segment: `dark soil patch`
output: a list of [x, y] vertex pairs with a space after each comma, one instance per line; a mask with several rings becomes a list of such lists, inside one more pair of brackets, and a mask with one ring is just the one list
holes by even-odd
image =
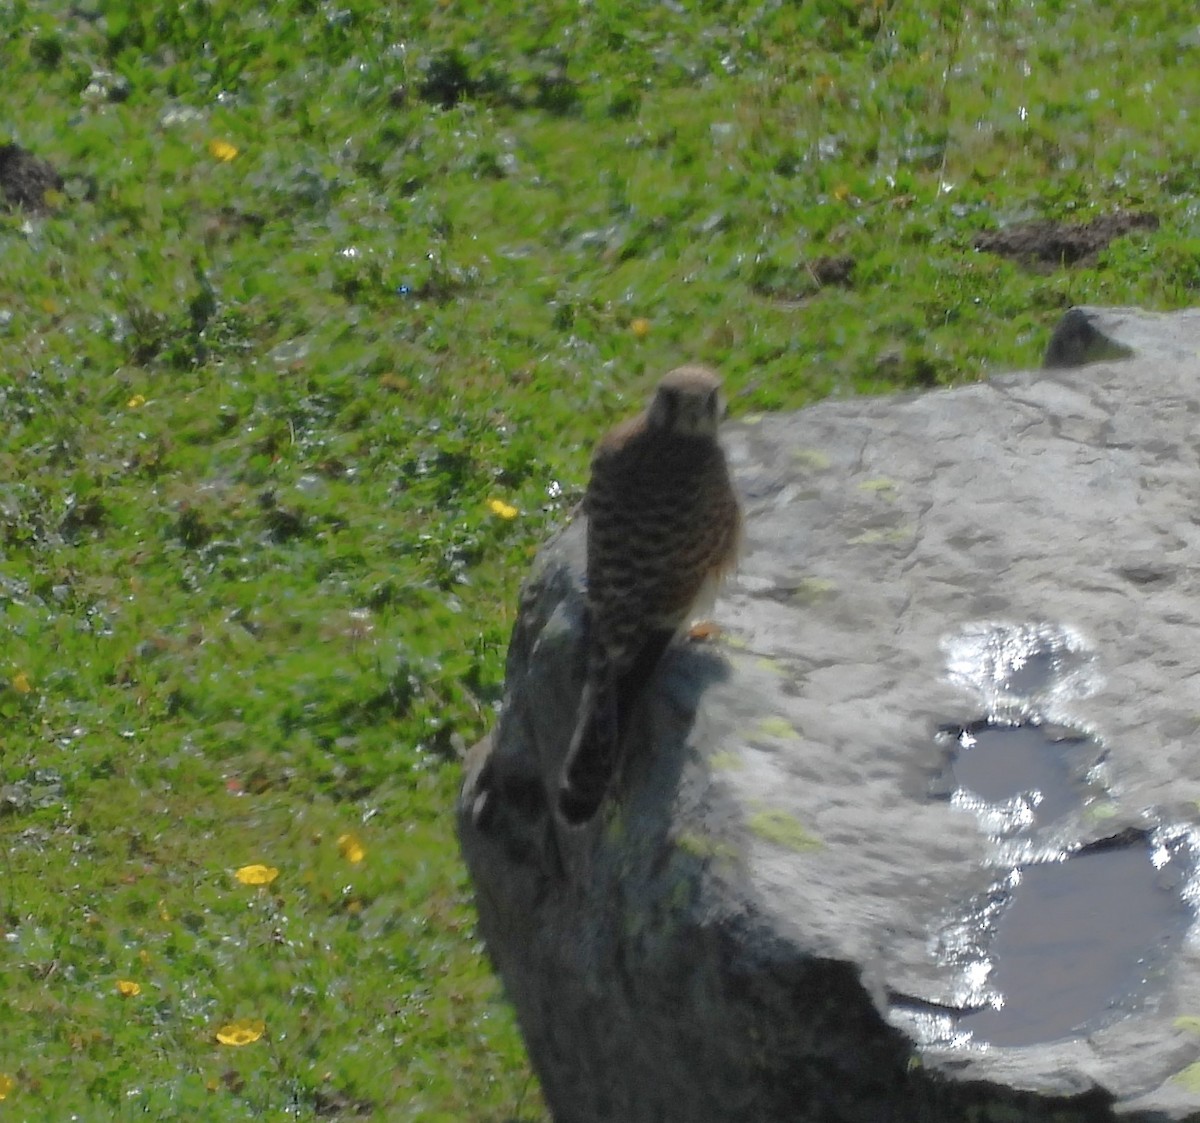
[[1093, 263], [1096, 255], [1115, 239], [1138, 229], [1156, 230], [1160, 223], [1156, 214], [1119, 211], [1098, 217], [1086, 223], [1067, 223], [1050, 220], [1038, 220], [1015, 224], [1004, 229], [983, 234], [976, 238], [974, 245], [976, 249], [1014, 259], [1028, 266], [1062, 266]]
[[852, 256], [846, 255], [820, 257], [809, 264], [812, 276], [818, 286], [849, 286], [852, 282], [855, 260]]
[[761, 269], [750, 281], [750, 288], [759, 295], [789, 305], [802, 303], [825, 287], [852, 287], [856, 261], [851, 255], [822, 256], [799, 265], [790, 265], [786, 267], [768, 266]]
[[20, 208], [33, 212], [42, 213], [49, 209], [45, 195], [51, 191], [61, 191], [63, 187], [63, 178], [49, 162], [34, 155], [15, 143], [0, 145], [0, 206], [10, 210]]
[[[417, 88], [418, 97], [425, 102], [448, 109], [464, 101], [482, 101], [514, 108], [537, 108], [559, 116], [572, 115], [578, 108], [581, 99], [578, 86], [566, 73], [566, 59], [555, 52], [536, 52], [524, 60], [529, 74], [520, 76], [500, 68], [475, 68], [458, 50], [447, 50], [432, 58], [425, 67], [424, 79]], [[399, 87], [391, 93], [392, 105], [401, 106], [407, 102], [408, 89]]]

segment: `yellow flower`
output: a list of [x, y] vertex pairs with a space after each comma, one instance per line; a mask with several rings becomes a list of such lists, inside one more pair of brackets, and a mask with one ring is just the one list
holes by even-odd
[[11, 680], [11, 684], [14, 690], [21, 694], [27, 694], [31, 692], [32, 688], [30, 681], [26, 673], [22, 671], [14, 675]]
[[512, 519], [516, 517], [519, 512], [517, 508], [497, 498], [488, 499], [488, 507], [497, 516], [504, 519]]
[[219, 139], [211, 139], [208, 144], [208, 151], [213, 157], [222, 162], [230, 162], [238, 156], [239, 150], [232, 144], [225, 140]]
[[840, 183], [833, 189], [832, 195], [840, 202], [845, 202], [850, 196], [851, 190], [848, 184]]
[[358, 864], [364, 859], [366, 851], [360, 841], [355, 835], [348, 833], [340, 836], [337, 841], [340, 854], [344, 859], [353, 864]]
[[127, 407], [130, 409], [135, 409], [139, 408], [146, 403], [146, 399], [144, 395], [140, 394], [134, 394], [127, 402]]
[[135, 997], [141, 993], [141, 985], [135, 981], [126, 979], [119, 979], [116, 984], [117, 991], [120, 996], [126, 998]]
[[0, 1072], [0, 1101], [5, 1100], [16, 1086], [16, 1081], [10, 1076]]
[[651, 324], [649, 319], [643, 317], [639, 317], [632, 320], [630, 324], [630, 329], [636, 338], [640, 340], [647, 337], [651, 329]]
[[216, 1038], [219, 1043], [229, 1046], [240, 1047], [253, 1043], [262, 1037], [265, 1032], [265, 1022], [260, 1019], [242, 1019], [228, 1023], [216, 1030]]
[[279, 872], [277, 868], [259, 864], [251, 864], [238, 869], [235, 874], [238, 881], [245, 885], [262, 886], [271, 884], [278, 876]]

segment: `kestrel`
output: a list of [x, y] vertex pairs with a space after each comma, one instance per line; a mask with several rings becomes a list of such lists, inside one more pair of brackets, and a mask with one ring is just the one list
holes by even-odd
[[615, 427], [598, 444], [583, 505], [587, 518], [587, 671], [574, 731], [560, 777], [559, 811], [568, 824], [581, 824], [595, 815], [617, 766], [633, 706], [670, 642], [684, 632], [696, 613], [710, 609], [722, 577], [735, 565], [742, 518], [717, 436], [720, 412], [719, 379], [708, 367], [689, 365], [672, 370], [661, 381], [647, 411]]

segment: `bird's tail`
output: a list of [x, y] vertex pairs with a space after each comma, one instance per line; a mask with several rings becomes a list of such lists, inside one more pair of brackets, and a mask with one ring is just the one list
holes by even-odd
[[590, 666], [581, 696], [576, 724], [562, 769], [558, 797], [559, 812], [569, 825], [579, 825], [591, 819], [600, 806], [617, 765], [621, 736], [621, 724], [617, 693], [610, 668], [597, 662]]
[[619, 673], [603, 654], [593, 651], [579, 705], [577, 722], [562, 769], [558, 800], [560, 814], [569, 825], [580, 825], [591, 819], [598, 809], [619, 766], [632, 715], [645, 687], [673, 636], [673, 632], [664, 629], [650, 632], [630, 667]]

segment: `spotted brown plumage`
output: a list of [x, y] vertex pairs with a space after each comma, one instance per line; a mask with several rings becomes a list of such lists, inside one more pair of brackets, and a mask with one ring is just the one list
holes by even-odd
[[634, 704], [668, 645], [684, 631], [696, 614], [710, 607], [720, 581], [736, 561], [740, 530], [740, 512], [717, 435], [720, 413], [719, 378], [704, 366], [682, 366], [664, 376], [647, 411], [609, 431], [597, 447], [584, 503], [587, 520], [587, 674], [560, 784], [558, 809], [569, 824], [584, 823], [596, 813], [619, 763], [622, 744]]

